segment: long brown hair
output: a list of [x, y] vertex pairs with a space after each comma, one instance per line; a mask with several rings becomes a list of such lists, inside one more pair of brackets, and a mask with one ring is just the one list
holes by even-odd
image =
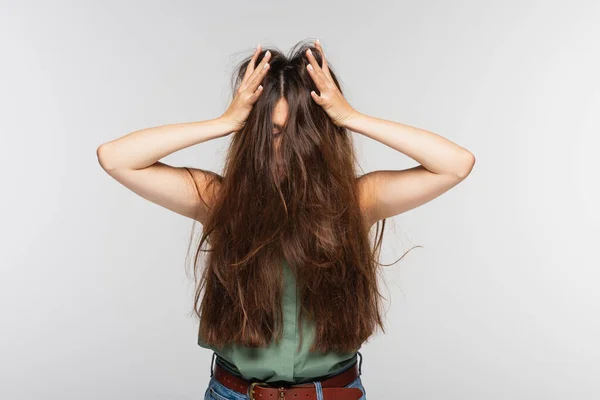
[[[324, 111], [310, 96], [310, 90], [320, 93], [306, 70], [306, 49], [310, 48], [321, 66], [322, 60], [319, 49], [300, 41], [287, 56], [271, 47], [270, 69], [262, 83], [264, 89], [241, 130], [233, 133], [226, 157], [223, 177], [213, 173], [213, 184], [218, 184], [216, 199], [211, 206], [194, 259], [194, 276], [196, 280], [194, 311], [200, 320], [198, 333], [204, 342], [219, 348], [233, 343], [253, 347], [265, 347], [275, 338], [278, 344], [282, 334], [283, 263], [287, 264], [295, 277], [300, 307], [299, 327], [304, 318], [310, 318], [316, 326], [314, 342], [310, 350], [344, 352], [356, 350], [373, 334], [378, 326], [385, 332], [382, 317], [382, 295], [379, 291], [377, 270], [385, 219], [378, 240], [371, 246], [370, 231], [360, 210], [357, 183], [357, 161], [350, 131], [334, 124]], [[274, 107], [282, 97], [288, 102], [288, 117], [280, 136], [280, 161], [284, 166], [284, 176], [279, 180], [273, 138], [272, 116]], [[247, 57], [236, 67], [232, 90], [235, 94], [251, 58]], [[201, 251], [209, 253], [204, 268], [199, 268], [198, 256]], [[330, 72], [337, 86], [342, 89], [329, 61]], [[260, 62], [267, 49], [263, 49], [256, 63]]]

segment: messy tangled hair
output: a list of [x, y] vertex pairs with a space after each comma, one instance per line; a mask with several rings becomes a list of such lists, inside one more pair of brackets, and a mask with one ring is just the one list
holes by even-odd
[[[207, 252], [208, 256], [195, 290], [194, 312], [200, 319], [199, 334], [204, 342], [218, 348], [231, 344], [255, 347], [266, 347], [273, 338], [279, 343], [282, 333], [283, 263], [287, 263], [295, 276], [300, 308], [299, 327], [305, 317], [315, 322], [315, 338], [310, 350], [344, 352], [357, 350], [374, 332], [378, 325], [384, 331], [381, 312], [381, 294], [378, 289], [377, 268], [385, 220], [375, 246], [371, 248], [369, 236], [370, 229], [360, 211], [356, 169], [358, 165], [350, 131], [334, 124], [325, 112], [310, 96], [310, 90], [319, 91], [306, 70], [306, 49], [310, 47], [320, 66], [323, 60], [318, 49], [300, 41], [287, 56], [271, 48], [270, 69], [262, 81], [263, 91], [254, 105], [243, 128], [233, 134], [226, 158], [223, 177], [213, 173], [212, 183], [217, 185], [215, 200], [210, 208], [194, 261], [194, 277], [200, 271], [197, 266], [199, 251]], [[278, 178], [273, 138], [272, 118], [274, 107], [282, 97], [288, 102], [288, 117], [281, 135], [280, 157], [285, 169], [282, 179]], [[247, 56], [236, 69], [233, 93], [237, 91], [251, 58]], [[340, 86], [330, 63], [330, 72], [336, 84]], [[256, 62], [257, 66], [266, 52], [264, 48]]]

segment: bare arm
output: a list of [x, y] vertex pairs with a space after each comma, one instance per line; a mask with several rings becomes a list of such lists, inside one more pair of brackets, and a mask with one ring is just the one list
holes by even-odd
[[380, 119], [356, 112], [345, 121], [344, 126], [351, 130], [369, 137], [382, 143], [416, 160], [420, 165], [412, 168], [401, 170], [388, 170], [374, 171], [359, 177], [359, 185], [365, 212], [371, 224], [379, 220], [397, 215], [408, 210], [415, 208], [439, 196], [455, 186], [469, 175], [475, 163], [475, 158], [472, 153], [447, 139], [432, 132], [391, 121]]
[[363, 215], [369, 227], [379, 220], [393, 216], [421, 205], [444, 193], [464, 179], [470, 172], [476, 160], [471, 152], [432, 132], [399, 123], [373, 117], [358, 112], [348, 103], [332, 78], [322, 46], [316, 40], [315, 47], [321, 59], [321, 66], [309, 48], [306, 52], [308, 62], [306, 67], [319, 92], [311, 91], [311, 95], [315, 102], [320, 105], [336, 125], [341, 126], [374, 139], [414, 159], [421, 165], [406, 170], [386, 170], [370, 172], [358, 178], [358, 189]]
[[204, 121], [172, 124], [139, 130], [101, 145], [97, 150], [97, 157], [102, 168], [115, 179], [142, 197], [182, 215], [195, 219], [204, 224], [207, 213], [220, 185], [220, 176], [216, 173], [195, 168], [175, 167], [159, 162], [160, 159], [178, 150], [238, 131], [242, 128], [253, 106], [262, 92], [262, 82], [268, 71], [271, 54], [268, 50], [257, 65], [258, 58], [263, 53], [260, 44], [247, 64], [245, 73], [231, 103], [223, 115], [218, 118]]
[[159, 162], [160, 159], [178, 150], [229, 134], [233, 131], [232, 124], [227, 118], [218, 118], [206, 121], [171, 124], [139, 130], [100, 145], [97, 150], [98, 162], [108, 174], [128, 188], [146, 199], [182, 215], [195, 219], [202, 223], [206, 215], [207, 207], [198, 195], [199, 191], [209, 206], [215, 191], [206, 191], [209, 180], [218, 174], [200, 169], [190, 168], [190, 173], [183, 167], [175, 167]]
[[104, 170], [109, 171], [117, 169], [123, 169], [138, 170], [148, 167], [168, 155], [184, 148], [201, 143], [205, 141], [224, 136], [231, 132], [231, 124], [221, 117], [215, 119], [198, 122], [181, 123], [158, 126], [135, 131], [124, 136], [100, 145], [97, 152], [99, 161]]

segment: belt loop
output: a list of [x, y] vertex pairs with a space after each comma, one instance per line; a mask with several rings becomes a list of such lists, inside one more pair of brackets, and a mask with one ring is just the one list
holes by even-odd
[[213, 365], [216, 354], [213, 350], [212, 360], [211, 358], [210, 374], [211, 379], [213, 375]]
[[363, 358], [362, 354], [358, 351], [357, 350], [357, 354], [360, 355], [359, 372], [359, 376], [363, 375], [362, 374], [362, 369], [361, 369]]
[[315, 386], [316, 393], [317, 397], [317, 400], [323, 400], [323, 394], [322, 385], [320, 381], [313, 381], [313, 383]]

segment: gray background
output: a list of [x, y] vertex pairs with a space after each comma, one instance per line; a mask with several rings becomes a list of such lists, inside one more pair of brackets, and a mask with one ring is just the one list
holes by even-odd
[[[144, 200], [109, 177], [98, 165], [95, 150], [100, 144], [144, 127], [216, 118], [226, 109], [231, 67], [259, 43], [285, 50], [301, 39], [319, 37], [352, 105], [363, 113], [431, 130], [474, 152], [478, 163], [466, 181], [434, 201], [388, 221], [383, 262], [390, 264], [413, 245], [423, 245], [386, 270], [387, 335], [380, 333], [363, 346], [363, 380], [369, 399], [588, 399], [600, 397], [600, 314], [598, 146], [600, 98], [599, 5], [592, 2], [516, 1], [222, 2], [140, 1], [34, 2], [2, 2], [1, 120], [1, 274], [0, 399], [201, 399], [207, 384], [212, 353], [196, 345], [197, 323], [191, 316], [192, 285], [183, 265], [193, 221]], [[364, 170], [408, 168], [415, 161], [371, 139], [355, 134]], [[220, 171], [229, 137], [188, 148], [162, 161]]]

